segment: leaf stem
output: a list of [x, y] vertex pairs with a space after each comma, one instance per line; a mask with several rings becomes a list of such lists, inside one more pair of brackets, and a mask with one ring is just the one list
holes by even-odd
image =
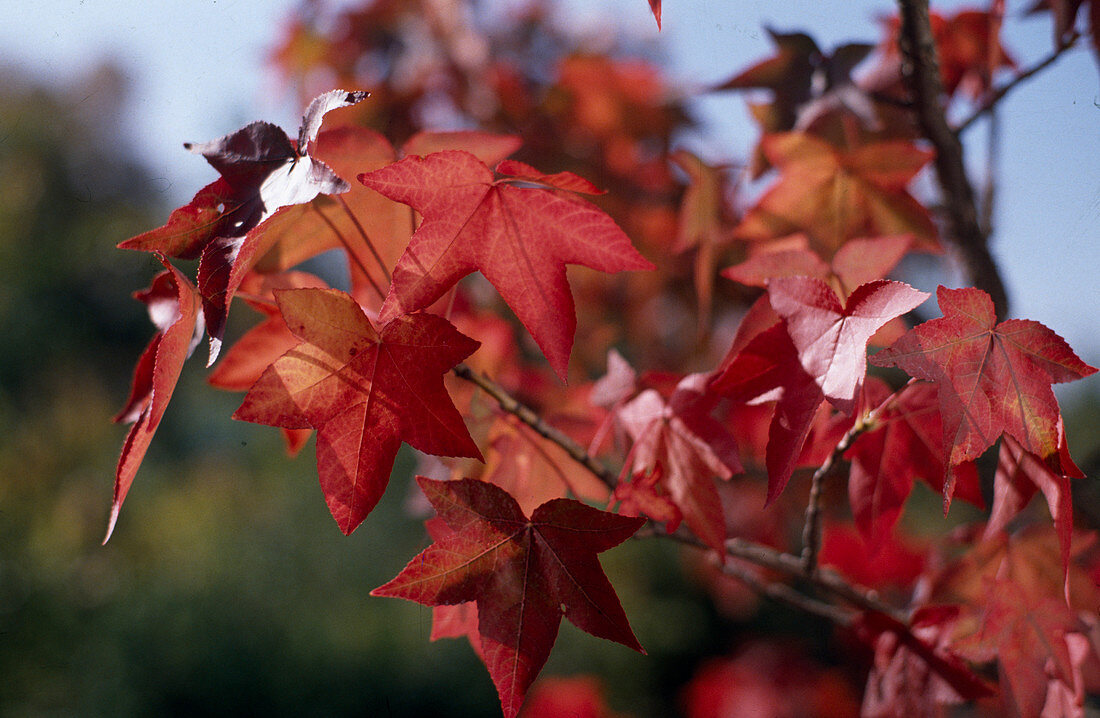
[[513, 415], [543, 437], [557, 444], [572, 458], [586, 468], [609, 487], [613, 489], [617, 483], [617, 477], [609, 468], [589, 454], [582, 446], [556, 428], [550, 425], [532, 410], [514, 398], [502, 387], [491, 379], [473, 370], [465, 364], [459, 364], [452, 370], [455, 375], [478, 386], [493, 398], [503, 410]]
[[[880, 601], [872, 591], [855, 586], [833, 571], [819, 568], [807, 576], [800, 557], [739, 538], [731, 538], [724, 543], [727, 555], [807, 582], [816, 588], [827, 591], [862, 610], [883, 613], [902, 623], [906, 622], [906, 614]], [[557, 444], [576, 461], [611, 488], [617, 484], [617, 477], [609, 468], [589, 454], [582, 446], [546, 422], [535, 412], [514, 398], [496, 382], [460, 363], [452, 370], [455, 375], [478, 386], [493, 398], [503, 410], [515, 417], [545, 438]], [[828, 604], [809, 597], [791, 587], [771, 588], [772, 584], [751, 576], [747, 580], [735, 570], [726, 572], [744, 581], [755, 590], [761, 589], [762, 595], [793, 605], [790, 594], [798, 594], [799, 607], [843, 625], [850, 625], [850, 616], [841, 618], [841, 613], [834, 607], [820, 609]], [[704, 550], [711, 550], [689, 531], [682, 527], [672, 534], [651, 523], [636, 534], [639, 538], [647, 536], [663, 537]], [[868, 415], [859, 431], [851, 430], [852, 440], [870, 427], [873, 417], [881, 406]], [[807, 601], [813, 601], [814, 608], [805, 608]], [[834, 453], [842, 454], [844, 450], [838, 446]]]
[[1059, 43], [1053, 52], [1030, 68], [1019, 73], [1011, 80], [987, 96], [980, 106], [969, 116], [957, 125], [954, 130], [956, 134], [961, 134], [983, 116], [992, 111], [1001, 100], [1018, 86], [1056, 62], [1064, 53], [1075, 45], [1080, 36], [1078, 32], [1074, 33]]
[[383, 259], [374, 244], [354, 213], [341, 195], [333, 195], [340, 204], [356, 228], [371, 254], [376, 261], [387, 283], [391, 282], [392, 278], [388, 269]]
[[382, 300], [385, 301], [386, 295], [382, 290], [350, 245], [347, 239], [335, 224], [315, 205], [311, 204], [310, 206], [322, 219], [329, 227], [344, 248], [348, 256], [350, 261], [356, 265], [366, 278], [369, 283]]

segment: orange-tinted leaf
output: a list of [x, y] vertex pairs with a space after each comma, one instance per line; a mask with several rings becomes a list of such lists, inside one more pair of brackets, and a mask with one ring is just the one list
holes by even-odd
[[909, 142], [899, 141], [872, 142], [849, 148], [838, 147], [820, 138], [799, 132], [766, 135], [760, 143], [769, 160], [780, 169], [781, 177], [745, 216], [735, 235], [746, 240], [768, 240], [800, 232], [808, 234], [813, 250], [829, 261], [848, 239], [911, 233], [923, 250], [937, 250], [936, 232], [929, 213], [905, 190], [908, 183], [933, 155]]
[[374, 507], [387, 486], [394, 458], [402, 441], [427, 454], [481, 457], [443, 385], [443, 374], [474, 351], [479, 344], [458, 332], [443, 318], [421, 313], [401, 316], [376, 330], [356, 302], [341, 291], [322, 289], [294, 289], [275, 292], [279, 307], [288, 328], [302, 342], [273, 363], [252, 387], [233, 418], [291, 429], [315, 428], [318, 432], [317, 459], [320, 482], [333, 517], [345, 535], [351, 533]]
[[732, 214], [727, 205], [728, 187], [723, 167], [711, 167], [697, 156], [685, 150], [677, 150], [669, 158], [688, 175], [689, 183], [681, 202], [675, 252], [681, 252], [695, 248], [694, 283], [699, 310], [699, 327], [709, 327], [715, 268], [720, 247], [729, 241], [733, 223]]
[[135, 297], [147, 305], [150, 316], [158, 331], [140, 358], [135, 369], [130, 396], [124, 408], [115, 418], [115, 422], [133, 422], [123, 446], [116, 470], [112, 506], [104, 543], [110, 538], [116, 524], [121, 507], [170, 400], [184, 363], [197, 344], [203, 333], [199, 298], [193, 286], [182, 273], [169, 263], [162, 255], [158, 255], [166, 270], [155, 278], [149, 289], [135, 293]]
[[517, 500], [524, 512], [529, 512], [547, 501], [572, 494], [576, 498], [592, 501], [606, 501], [609, 491], [606, 485], [578, 463], [558, 445], [546, 439], [510, 415], [497, 417], [489, 432], [489, 449], [486, 453], [486, 465], [482, 478], [504, 489]]
[[[256, 294], [271, 298], [272, 305], [249, 302], [266, 317], [262, 322], [248, 331], [226, 352], [221, 361], [207, 377], [207, 381], [213, 386], [230, 391], [246, 391], [258, 380], [265, 370], [281, 356], [298, 344], [300, 340], [290, 331], [274, 303], [271, 284], [275, 283], [279, 289], [296, 288], [323, 288], [327, 286], [319, 278], [304, 272], [288, 272], [280, 275], [270, 275], [262, 279], [257, 274], [250, 275], [254, 280]], [[312, 429], [289, 429], [282, 429], [289, 455], [296, 455], [312, 435]]]
[[[916, 377], [937, 383], [944, 431], [945, 466], [976, 459], [1004, 432], [1013, 437], [1023, 449], [1041, 458], [1055, 471], [1063, 470], [1059, 446], [1059, 409], [1050, 384], [1075, 380], [1092, 374], [1097, 370], [1081, 361], [1063, 339], [1039, 322], [1012, 319], [997, 324], [990, 296], [974, 287], [954, 290], [941, 287], [936, 291], [943, 317], [923, 323], [871, 359], [878, 366], [896, 366]], [[945, 499], [951, 494], [946, 488]]]
[[[581, 264], [606, 272], [654, 268], [635, 249], [613, 220], [594, 206], [559, 191], [513, 185], [506, 179], [496, 180], [487, 166], [469, 153], [449, 150], [424, 157], [410, 157], [380, 170], [359, 176], [360, 181], [386, 196], [410, 205], [425, 218], [394, 270], [390, 292], [380, 316], [385, 320], [432, 304], [457, 281], [473, 271], [482, 271], [530, 332], [556, 372], [564, 378], [576, 324], [573, 301], [565, 273], [565, 263]], [[527, 180], [576, 189], [585, 181], [560, 175], [523, 176]], [[519, 170], [518, 163], [509, 163], [504, 169]]]
[[467, 479], [441, 482], [417, 477], [422, 490], [452, 533], [437, 541], [412, 560], [397, 577], [373, 591], [371, 595], [399, 597], [432, 606], [477, 602], [478, 625], [484, 661], [498, 690], [505, 718], [516, 717], [527, 691], [548, 657], [563, 615], [583, 630], [642, 652], [612, 587], [595, 555], [627, 540], [645, 520], [609, 514], [568, 499], [556, 499], [539, 506], [528, 519], [510, 494], [492, 484]]
[[[994, 74], [1002, 68], [1013, 68], [1017, 65], [999, 39], [1002, 18], [995, 11], [965, 9], [949, 17], [936, 12], [930, 12], [930, 22], [938, 57], [942, 83], [948, 96], [960, 92], [973, 99], [980, 98], [991, 89]], [[888, 64], [889, 72], [901, 80], [901, 57], [898, 47], [900, 23], [896, 16], [887, 21], [888, 38], [880, 45], [884, 52], [884, 62]]]
[[404, 156], [416, 155], [424, 156], [437, 152], [449, 150], [463, 150], [469, 152], [487, 165], [494, 165], [505, 160], [509, 156], [520, 148], [522, 141], [519, 137], [512, 135], [502, 135], [471, 131], [434, 132], [423, 131], [418, 133], [405, 142], [401, 149]]

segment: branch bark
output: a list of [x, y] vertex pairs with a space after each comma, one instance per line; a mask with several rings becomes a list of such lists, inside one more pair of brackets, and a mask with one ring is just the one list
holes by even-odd
[[1032, 77], [1050, 66], [1060, 58], [1062, 54], [1074, 46], [1080, 36], [1076, 32], [1059, 44], [1051, 54], [1031, 67], [1021, 72], [1005, 84], [991, 93], [973, 113], [955, 127], [956, 134], [961, 134], [980, 118], [993, 110], [1000, 101], [1018, 86]]
[[[854, 586], [833, 571], [819, 569], [807, 574], [801, 557], [779, 551], [738, 537], [725, 541], [726, 555], [804, 581], [815, 588], [829, 593], [864, 611], [881, 612], [902, 623], [908, 621], [904, 613], [878, 600], [873, 591]], [[558, 445], [575, 460], [612, 488], [618, 483], [616, 474], [569, 437], [543, 420], [537, 413], [514, 398], [496, 382], [460, 363], [452, 371], [459, 377], [476, 385], [492, 397], [503, 410], [514, 416], [542, 436]], [[851, 617], [836, 607], [822, 602], [786, 584], [764, 582], [741, 571], [731, 570], [726, 572], [740, 579], [763, 595], [829, 619], [840, 625], [849, 625]], [[683, 527], [671, 534], [650, 523], [647, 535], [669, 538], [683, 544], [705, 550], [711, 549]], [[837, 452], [844, 453], [839, 446]]]
[[983, 232], [978, 217], [975, 191], [965, 171], [961, 141], [947, 122], [943, 101], [944, 91], [930, 18], [928, 0], [898, 0], [901, 18], [900, 48], [903, 59], [902, 72], [912, 94], [914, 107], [922, 134], [936, 149], [935, 167], [946, 213], [947, 234], [958, 250], [973, 285], [988, 293], [992, 298], [998, 319], [1005, 319], [1008, 309], [1008, 297], [997, 266], [989, 252], [987, 235]]

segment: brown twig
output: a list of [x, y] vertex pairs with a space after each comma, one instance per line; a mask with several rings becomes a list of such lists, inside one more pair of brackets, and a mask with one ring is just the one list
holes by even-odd
[[515, 416], [537, 433], [561, 447], [572, 458], [583, 466], [612, 489], [617, 483], [617, 476], [609, 468], [589, 454], [582, 446], [556, 428], [547, 423], [535, 412], [514, 398], [502, 387], [491, 379], [473, 370], [465, 364], [458, 364], [452, 371], [459, 377], [476, 385], [492, 397], [503, 410]]
[[1003, 319], [1007, 315], [1008, 297], [997, 266], [988, 250], [988, 240], [979, 223], [974, 189], [965, 171], [962, 146], [956, 133], [948, 124], [943, 103], [944, 92], [929, 12], [928, 0], [898, 0], [901, 18], [900, 48], [903, 59], [902, 73], [912, 94], [917, 117], [923, 136], [933, 144], [936, 150], [935, 167], [946, 211], [947, 233], [957, 248], [973, 285], [985, 291], [992, 297], [997, 317]]
[[[739, 538], [725, 541], [726, 555], [784, 574], [792, 578], [804, 580], [817, 589], [826, 591], [846, 601], [858, 609], [883, 613], [903, 623], [907, 620], [904, 613], [878, 600], [873, 592], [853, 585], [834, 572], [820, 568], [807, 576], [800, 557]], [[615, 473], [588, 453], [583, 447], [559, 430], [545, 422], [538, 414], [517, 400], [495, 381], [473, 370], [465, 364], [459, 364], [452, 371], [459, 377], [476, 385], [492, 397], [503, 410], [514, 416], [540, 435], [558, 445], [579, 463], [611, 488], [618, 482]], [[666, 537], [683, 544], [705, 550], [711, 549], [684, 527], [671, 533], [651, 524], [637, 533], [637, 537]], [[789, 593], [800, 593], [788, 586], [773, 589], [754, 577], [755, 583], [747, 582], [754, 589], [761, 583], [762, 594], [793, 605]], [[840, 613], [823, 616], [842, 625], [851, 618], [840, 619]], [[817, 600], [800, 594], [801, 598], [811, 602]], [[817, 615], [825, 615], [819, 610], [810, 610]], [[858, 434], [852, 429], [853, 440]], [[829, 605], [816, 601], [823, 606]]]
[[847, 628], [853, 625], [855, 614], [801, 593], [787, 584], [763, 581], [751, 571], [739, 565], [727, 562], [719, 568], [722, 572], [742, 582], [761, 595], [809, 614], [820, 616], [842, 627]]
[[994, 109], [999, 102], [1019, 85], [1050, 66], [1061, 57], [1061, 55], [1075, 45], [1080, 36], [1076, 31], [1060, 43], [1051, 54], [1031, 67], [1019, 73], [1011, 80], [987, 96], [980, 106], [969, 116], [955, 127], [956, 134], [961, 134], [980, 118]]

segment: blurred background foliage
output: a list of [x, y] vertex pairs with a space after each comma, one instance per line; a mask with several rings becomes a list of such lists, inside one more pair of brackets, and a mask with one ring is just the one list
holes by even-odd
[[[126, 397], [131, 367], [152, 332], [142, 306], [129, 297], [160, 268], [150, 256], [116, 251], [115, 243], [164, 221], [163, 181], [131, 159], [117, 129], [127, 83], [121, 69], [103, 65], [61, 91], [43, 89], [11, 67], [0, 71], [0, 322], [0, 710], [3, 716], [263, 715], [268, 716], [493, 716], [500, 708], [485, 670], [463, 640], [428, 645], [431, 611], [407, 602], [369, 598], [369, 591], [393, 576], [427, 541], [420, 522], [409, 517], [407, 494], [415, 457], [402, 451], [389, 493], [367, 522], [348, 539], [341, 535], [324, 506], [309, 447], [296, 461], [285, 458], [277, 432], [229, 419], [240, 398], [208, 388], [198, 361], [187, 367], [111, 543], [102, 548], [114, 467], [125, 429], [108, 421]], [[511, 105], [485, 107], [481, 89], [461, 83], [470, 68], [449, 68], [422, 87], [389, 83], [390, 100], [362, 106], [388, 108], [390, 114], [371, 119], [396, 142], [467, 103], [477, 121], [499, 130], [520, 129], [544, 142], [528, 147], [523, 159], [541, 159], [561, 146], [569, 150], [541, 170], [573, 169], [612, 189], [609, 201], [626, 201], [632, 233], [649, 253], [662, 251], [651, 238], [674, 228], [677, 195], [668, 195], [664, 153], [674, 129], [689, 124], [684, 108], [673, 102], [641, 114], [629, 92], [638, 91], [645, 106], [653, 79], [642, 64], [608, 70], [599, 57], [575, 56], [561, 76], [549, 74], [539, 58], [560, 60], [576, 49], [533, 16], [491, 52], [509, 60], [489, 78], [498, 83], [520, 82]], [[688, 681], [702, 664], [721, 682], [752, 681], [733, 664], [706, 663], [740, 650], [785, 667], [767, 689], [783, 692], [803, 660], [808, 676], [858, 648], [835, 640], [829, 626], [766, 603], [745, 612], [736, 592], [718, 595], [736, 607], [720, 612], [707, 589], [704, 568], [683, 563], [677, 549], [634, 541], [603, 558], [648, 658], [565, 627], [543, 675], [599, 675], [612, 707], [635, 716], [669, 716], [680, 710]], [[300, 81], [302, 95], [365, 62], [337, 41], [326, 60], [307, 14], [289, 28], [275, 60]], [[1093, 477], [1100, 461], [1096, 389], [1075, 395], [1066, 411], [1076, 456]], [[857, 705], [862, 677], [850, 655], [819, 684], [839, 716]], [[382, 66], [393, 70], [411, 48], [388, 36], [363, 36]], [[676, 306], [654, 305], [657, 312], [691, 312], [690, 264], [679, 259], [684, 271]], [[1095, 526], [1100, 495], [1085, 486], [1079, 510]], [[652, 356], [676, 366], [676, 343], [651, 347]], [[784, 648], [764, 658], [753, 640], [764, 633]], [[601, 366], [607, 345], [599, 345], [579, 358]], [[433, 94], [452, 92], [463, 101], [444, 108]], [[395, 2], [378, 2], [376, 13], [397, 12]]]
[[[142, 306], [129, 297], [158, 270], [151, 257], [115, 250], [115, 243], [159, 223], [167, 212], [157, 178], [128, 158], [125, 139], [115, 132], [126, 82], [118, 68], [104, 66], [73, 82], [69, 91], [46, 90], [11, 69], [0, 73], [0, 271], [6, 279], [0, 287], [0, 432], [0, 707], [2, 716], [337, 715], [423, 716], [494, 715], [500, 708], [487, 674], [465, 642], [445, 641], [429, 647], [430, 611], [406, 602], [369, 598], [369, 590], [392, 577], [427, 541], [420, 522], [409, 518], [404, 502], [414, 461], [403, 452], [392, 489], [369, 522], [348, 539], [341, 535], [325, 508], [309, 449], [296, 461], [285, 458], [277, 432], [229, 419], [240, 398], [207, 388], [200, 364], [191, 362], [131, 496], [132, 506], [109, 545], [102, 547], [115, 461], [125, 429], [108, 421], [125, 399], [132, 364], [153, 332]], [[684, 588], [672, 547], [630, 546], [606, 560], [651, 659], [565, 629], [546, 673], [588, 671], [616, 677], [616, 701], [656, 715], [671, 709], [667, 698], [714, 635], [716, 617], [698, 591]]]

